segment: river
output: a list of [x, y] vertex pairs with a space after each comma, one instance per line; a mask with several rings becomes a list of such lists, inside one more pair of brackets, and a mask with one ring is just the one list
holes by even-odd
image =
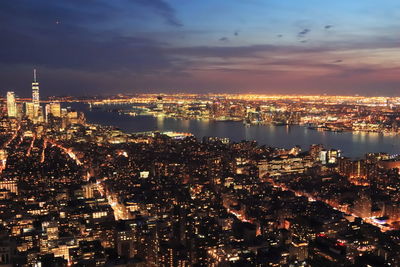
[[333, 132], [312, 130], [302, 126], [285, 126], [257, 125], [247, 126], [240, 122], [220, 122], [205, 120], [189, 120], [160, 117], [146, 116], [131, 116], [108, 111], [111, 107], [106, 105], [106, 109], [94, 109], [90, 110], [88, 105], [84, 104], [73, 104], [72, 107], [85, 113], [88, 122], [97, 124], [117, 127], [125, 132], [165, 131], [189, 132], [195, 135], [199, 139], [205, 136], [228, 137], [233, 141], [250, 140], [255, 140], [260, 144], [275, 147], [290, 148], [298, 144], [306, 151], [311, 144], [322, 144], [327, 148], [333, 148], [342, 150], [343, 155], [353, 158], [362, 158], [366, 153], [373, 152], [385, 152], [391, 154], [396, 154], [400, 152], [400, 136], [374, 133]]

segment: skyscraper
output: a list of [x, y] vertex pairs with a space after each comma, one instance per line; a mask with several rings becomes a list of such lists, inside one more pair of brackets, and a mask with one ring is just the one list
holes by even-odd
[[39, 91], [39, 84], [37, 81], [36, 70], [35, 68], [33, 73], [34, 75], [34, 79], [32, 83], [32, 100], [34, 111], [34, 116], [35, 118], [39, 117], [40, 106]]
[[61, 116], [61, 107], [60, 103], [56, 102], [52, 102], [54, 103], [46, 104], [45, 109], [45, 119], [48, 123], [49, 115], [51, 115], [56, 118], [60, 118]]
[[34, 109], [34, 104], [31, 102], [26, 102], [25, 105], [25, 113], [28, 118], [29, 119], [33, 121], [35, 116]]
[[15, 95], [14, 92], [7, 92], [7, 111], [8, 117], [13, 117], [13, 118], [17, 117], [17, 108], [15, 99]]
[[61, 117], [61, 106], [59, 102], [54, 102], [49, 104], [50, 108], [50, 113], [55, 117]]

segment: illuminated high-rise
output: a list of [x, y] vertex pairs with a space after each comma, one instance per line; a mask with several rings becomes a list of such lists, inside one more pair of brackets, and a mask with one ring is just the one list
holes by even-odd
[[32, 84], [32, 100], [34, 112], [34, 116], [36, 119], [39, 115], [40, 106], [39, 89], [39, 83], [37, 82], [36, 69], [34, 69], [33, 76], [34, 74], [34, 78]]
[[61, 117], [61, 107], [60, 103], [56, 102], [57, 103], [50, 103], [49, 105], [50, 109], [50, 113], [55, 117]]
[[27, 119], [34, 120], [35, 115], [34, 108], [34, 104], [31, 102], [26, 102], [25, 105], [25, 115], [29, 118]]
[[0, 173], [6, 168], [7, 156], [8, 158], [7, 150], [3, 149], [0, 149]]
[[48, 122], [49, 116], [50, 115], [51, 115], [56, 118], [60, 118], [61, 116], [61, 107], [60, 103], [56, 102], [57, 103], [52, 102], [54, 103], [46, 104], [45, 109], [45, 116], [46, 122]]
[[15, 99], [15, 95], [14, 92], [7, 92], [7, 111], [8, 117], [13, 117], [13, 118], [17, 117], [17, 108]]

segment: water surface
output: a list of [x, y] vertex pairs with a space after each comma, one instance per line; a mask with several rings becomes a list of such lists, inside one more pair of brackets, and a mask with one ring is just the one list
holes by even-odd
[[376, 133], [362, 133], [317, 131], [300, 126], [285, 126], [257, 125], [247, 126], [240, 122], [218, 122], [206, 120], [188, 120], [148, 116], [131, 116], [101, 109], [94, 109], [90, 110], [86, 104], [73, 104], [72, 107], [85, 112], [86, 117], [88, 122], [102, 125], [115, 126], [128, 133], [150, 131], [166, 131], [189, 132], [193, 134], [199, 139], [205, 136], [228, 137], [233, 141], [250, 140], [255, 140], [260, 144], [276, 147], [290, 148], [296, 145], [301, 146], [306, 151], [311, 144], [322, 144], [327, 148], [332, 148], [341, 149], [344, 155], [353, 158], [359, 158], [369, 152], [386, 152], [392, 154], [397, 154], [400, 150], [400, 136], [385, 135]]

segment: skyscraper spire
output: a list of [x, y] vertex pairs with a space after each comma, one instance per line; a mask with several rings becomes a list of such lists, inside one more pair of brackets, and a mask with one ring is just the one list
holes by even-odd
[[35, 67], [33, 71], [34, 80], [35, 84], [37, 81], [36, 74], [36, 70]]

